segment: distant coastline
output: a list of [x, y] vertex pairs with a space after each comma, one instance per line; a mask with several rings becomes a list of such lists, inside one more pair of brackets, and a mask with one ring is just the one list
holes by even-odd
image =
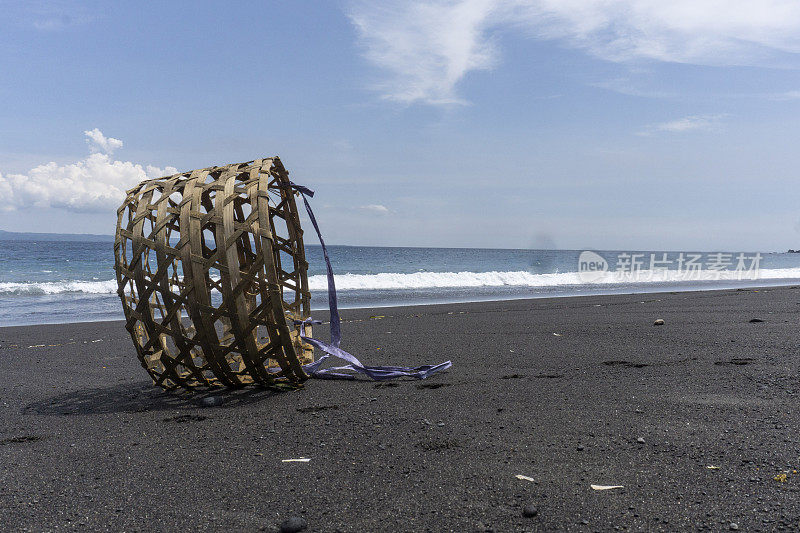
[[19, 241], [60, 242], [68, 241], [71, 242], [114, 242], [114, 235], [78, 234], [44, 233], [22, 232], [12, 232], [0, 230], [0, 241]]

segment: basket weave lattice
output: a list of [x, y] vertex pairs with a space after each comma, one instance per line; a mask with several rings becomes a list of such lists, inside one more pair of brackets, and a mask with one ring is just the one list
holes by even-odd
[[[302, 365], [313, 361], [313, 349], [299, 339], [300, 328], [291, 321], [309, 317], [310, 301], [302, 235], [297, 210], [287, 172], [277, 157], [238, 164], [208, 168], [145, 181], [129, 191], [118, 213], [115, 243], [115, 269], [127, 327], [135, 343], [139, 360], [156, 384], [164, 387], [239, 386], [254, 383], [268, 385], [283, 381], [298, 383], [307, 378]], [[311, 336], [310, 326], [305, 326], [304, 335]]]

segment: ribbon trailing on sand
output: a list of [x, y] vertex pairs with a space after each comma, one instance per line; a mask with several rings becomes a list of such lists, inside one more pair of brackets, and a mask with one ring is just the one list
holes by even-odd
[[[322, 350], [325, 354], [312, 363], [303, 366], [304, 370], [313, 377], [332, 379], [355, 379], [356, 375], [348, 372], [354, 372], [363, 374], [377, 381], [382, 381], [405, 377], [424, 379], [437, 372], [452, 367], [452, 362], [448, 361], [435, 365], [425, 365], [417, 367], [382, 366], [365, 366], [353, 355], [340, 348], [341, 338], [341, 322], [338, 310], [338, 305], [333, 272], [326, 245], [320, 231], [318, 224], [307, 197], [314, 197], [314, 192], [306, 187], [290, 182], [282, 186], [290, 188], [300, 193], [306, 210], [319, 239], [326, 265], [327, 273], [328, 297], [330, 313], [330, 344], [313, 338], [300, 335], [302, 340]], [[321, 368], [322, 363], [331, 356], [349, 363], [342, 366], [326, 368]], [[301, 326], [300, 331], [307, 324], [320, 324], [322, 322], [309, 318], [303, 321], [295, 320], [295, 325]]]

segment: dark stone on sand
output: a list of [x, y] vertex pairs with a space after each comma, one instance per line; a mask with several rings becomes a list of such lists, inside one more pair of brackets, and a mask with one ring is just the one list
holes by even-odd
[[524, 507], [522, 512], [523, 516], [529, 518], [534, 517], [539, 514], [538, 513], [538, 509], [535, 505], [531, 504], [529, 504]]
[[208, 396], [200, 399], [200, 405], [203, 407], [215, 407], [223, 405], [223, 399], [218, 396]]
[[583, 445], [578, 445], [576, 448], [577, 451], [583, 451], [585, 449]]
[[280, 529], [281, 533], [296, 533], [305, 530], [307, 527], [307, 521], [301, 517], [291, 517], [286, 520], [280, 525]]
[[754, 318], [749, 321], [751, 323], [760, 323], [764, 322], [764, 320], [759, 318]]

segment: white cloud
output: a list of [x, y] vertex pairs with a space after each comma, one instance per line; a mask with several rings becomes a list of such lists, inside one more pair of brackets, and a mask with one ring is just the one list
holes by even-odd
[[71, 25], [73, 21], [68, 17], [50, 17], [48, 18], [42, 18], [33, 22], [33, 26], [37, 29], [43, 31], [51, 31], [60, 30]]
[[775, 52], [800, 53], [800, 4], [793, 0], [762, 0], [758, 2], [742, 0], [609, 0], [601, 2], [590, 0], [542, 0], [511, 2], [517, 6], [509, 12], [519, 15], [538, 37], [562, 40], [572, 46], [585, 49], [593, 55], [612, 61], [628, 61], [640, 59], [710, 65], [753, 65]]
[[499, 56], [493, 36], [504, 31], [516, 31], [534, 39], [556, 41], [565, 46], [584, 50], [595, 57], [614, 62], [659, 61], [723, 66], [738, 65], [768, 65], [797, 66], [800, 49], [800, 3], [793, 0], [620, 0], [396, 0], [390, 3], [357, 2], [351, 5], [350, 16], [358, 31], [366, 58], [388, 74], [386, 81], [377, 87], [385, 98], [406, 103], [419, 102], [434, 104], [463, 102], [456, 93], [456, 86], [469, 72], [493, 68]]
[[689, 116], [680, 119], [659, 124], [654, 127], [659, 130], [663, 131], [678, 132], [700, 129], [707, 129], [712, 125], [712, 120], [705, 116]]
[[796, 90], [791, 91], [787, 91], [782, 93], [773, 94], [769, 98], [780, 101], [795, 100], [800, 99], [800, 91]]
[[92, 129], [94, 130], [84, 131], [84, 133], [87, 137], [86, 141], [89, 146], [92, 153], [103, 152], [110, 154], [117, 149], [123, 147], [123, 142], [119, 139], [107, 137], [97, 128]]
[[389, 208], [383, 205], [379, 204], [369, 204], [365, 205], [359, 206], [359, 209], [375, 213], [382, 214], [386, 214], [390, 212]]
[[641, 89], [633, 80], [626, 78], [617, 78], [609, 80], [593, 83], [590, 85], [603, 89], [630, 96], [646, 98], [671, 98], [677, 96], [673, 93], [656, 90]]
[[169, 166], [163, 169], [149, 165], [145, 166], [131, 162], [112, 160], [111, 151], [122, 146], [122, 141], [104, 136], [99, 129], [84, 132], [93, 154], [72, 164], [62, 165], [52, 162], [35, 167], [26, 174], [0, 174], [0, 197], [4, 197], [3, 210], [12, 210], [27, 207], [48, 207], [63, 208], [78, 211], [94, 211], [115, 210], [121, 203], [127, 190], [143, 180], [177, 173], [177, 169]]
[[[91, 22], [101, 16], [97, 9], [93, 11], [88, 5], [70, 0], [48, 0], [43, 2], [23, 2], [11, 13], [16, 20], [25, 24], [29, 24], [39, 31], [51, 32], [64, 30]], [[8, 11], [12, 6], [3, 6]]]
[[693, 115], [678, 119], [661, 123], [651, 125], [638, 135], [648, 136], [655, 132], [662, 132], [679, 133], [696, 130], [705, 130], [707, 131], [715, 129], [726, 115]]
[[486, 33], [490, 14], [496, 3], [491, 0], [465, 0], [457, 2], [429, 2], [413, 1], [389, 3], [365, 2], [355, 5], [349, 14], [358, 31], [368, 60], [387, 71], [389, 79], [377, 87], [387, 99], [408, 103], [419, 101], [436, 104], [463, 103], [454, 93], [454, 86], [470, 71], [488, 69], [494, 65], [496, 56], [495, 47]]

